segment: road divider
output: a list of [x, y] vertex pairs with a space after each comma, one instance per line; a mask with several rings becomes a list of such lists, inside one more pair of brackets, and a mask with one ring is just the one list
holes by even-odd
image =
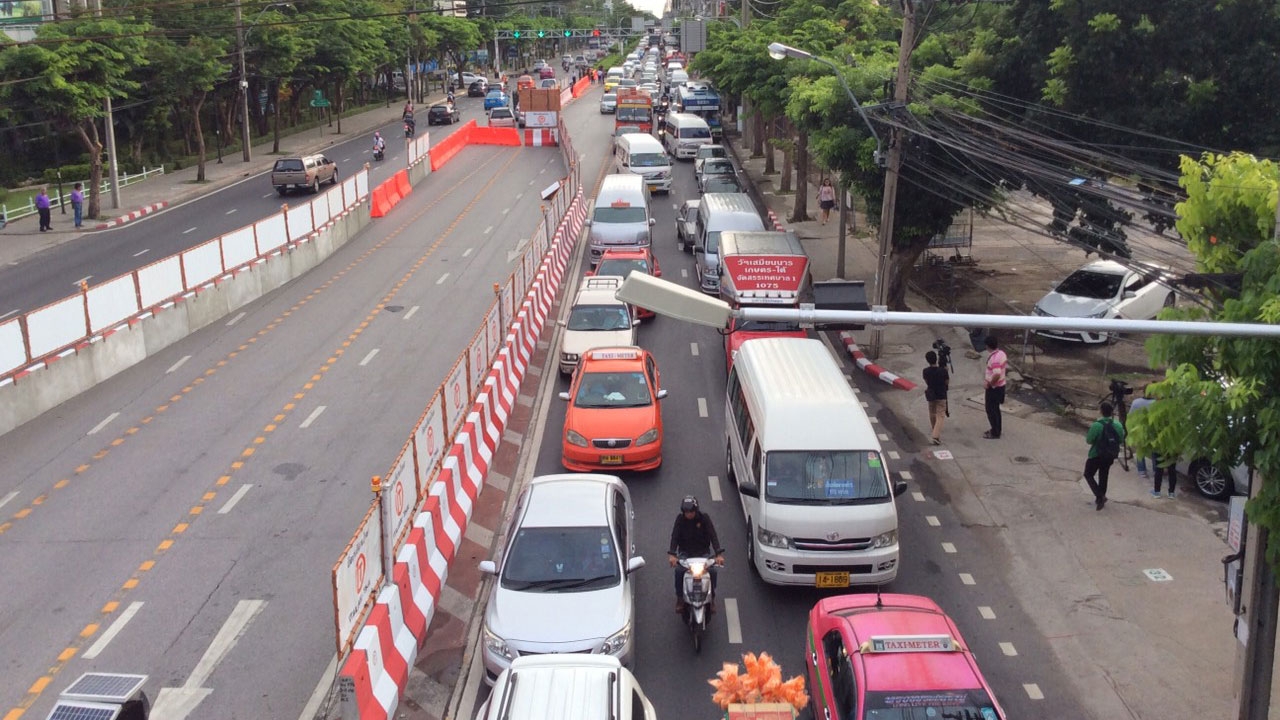
[[842, 343], [854, 361], [856, 365], [869, 375], [885, 382], [900, 390], [914, 390], [917, 386], [912, 382], [903, 378], [872, 362], [859, 348], [852, 334], [848, 332], [841, 332], [840, 337]]
[[586, 92], [590, 88], [592, 84], [590, 76], [585, 76], [573, 84], [571, 88], [572, 97], [576, 99]]

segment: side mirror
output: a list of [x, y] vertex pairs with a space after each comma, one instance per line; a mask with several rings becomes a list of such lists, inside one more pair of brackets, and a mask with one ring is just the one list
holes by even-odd
[[555, 324], [561, 327], [567, 327], [567, 325], [566, 321], [562, 320], [557, 320]]
[[632, 321], [632, 327], [637, 327], [641, 325], [641, 320], [638, 318], [634, 318]]
[[651, 217], [648, 221], [649, 226], [653, 227], [656, 223], [656, 219]]
[[491, 575], [497, 575], [497, 567], [495, 561], [486, 560], [480, 562], [477, 567], [482, 574]]
[[660, 399], [665, 399], [668, 395], [668, 391], [665, 389], [659, 389], [657, 393], [657, 399], [662, 400]]
[[1128, 290], [1123, 293], [1123, 299], [1132, 299], [1137, 297], [1137, 293], [1134, 291], [1128, 291]]
[[570, 400], [570, 394], [567, 392], [560, 392], [557, 396], [562, 400], [566, 401]]
[[636, 571], [645, 566], [645, 561], [643, 557], [639, 556], [631, 557], [627, 564], [627, 573], [629, 574]]
[[895, 481], [893, 489], [893, 493], [894, 497], [901, 496], [908, 488], [908, 484], [904, 481]]
[[759, 487], [757, 484], [749, 482], [744, 482], [739, 484], [739, 491], [741, 495], [753, 498], [759, 498]]

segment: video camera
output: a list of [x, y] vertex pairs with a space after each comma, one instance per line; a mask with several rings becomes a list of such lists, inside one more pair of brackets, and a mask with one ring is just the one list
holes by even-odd
[[937, 352], [939, 360], [939, 366], [945, 366], [949, 368], [954, 372], [954, 367], [951, 358], [952, 349], [943, 339], [939, 338], [932, 343], [932, 348]]
[[1124, 396], [1133, 394], [1134, 388], [1128, 385], [1125, 381], [1117, 379], [1112, 379], [1109, 386], [1109, 390], [1113, 397], [1118, 399]]

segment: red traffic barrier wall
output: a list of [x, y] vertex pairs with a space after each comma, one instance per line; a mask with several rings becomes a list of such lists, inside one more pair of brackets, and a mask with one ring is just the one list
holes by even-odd
[[412, 189], [408, 176], [408, 169], [401, 169], [392, 178], [395, 182], [398, 193], [401, 199], [405, 198], [411, 193]]
[[587, 89], [591, 86], [591, 80], [589, 75], [580, 79], [572, 86], [571, 91], [574, 98], [578, 97], [585, 93]]
[[517, 146], [521, 145], [520, 133], [514, 128], [473, 127], [467, 144], [486, 145]]
[[472, 120], [464, 124], [456, 131], [429, 150], [431, 171], [436, 171], [450, 160], [464, 147], [468, 144], [472, 132], [476, 127], [476, 121]]

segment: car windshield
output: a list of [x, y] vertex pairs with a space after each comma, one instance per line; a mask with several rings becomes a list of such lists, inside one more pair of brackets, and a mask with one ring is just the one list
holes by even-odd
[[487, 94], [487, 98], [501, 98], [504, 93], [500, 90], [489, 90]]
[[643, 373], [639, 372], [594, 372], [585, 373], [579, 384], [574, 403], [577, 407], [591, 408], [643, 407], [652, 404], [652, 396]]
[[623, 106], [618, 109], [617, 119], [622, 121], [639, 122], [648, 122], [651, 118], [651, 113], [649, 107], [631, 107]]
[[667, 156], [663, 153], [639, 153], [631, 156], [630, 164], [634, 167], [661, 167], [670, 165]]
[[697, 127], [689, 127], [681, 130], [679, 137], [683, 139], [699, 139], [710, 138], [710, 132], [709, 128]]
[[703, 163], [702, 170], [704, 175], [733, 174], [734, 170], [732, 163], [725, 159], [708, 159]]
[[626, 306], [614, 305], [579, 305], [573, 307], [567, 323], [567, 329], [575, 331], [614, 331], [628, 329], [633, 325]]
[[301, 159], [282, 159], [276, 161], [274, 168], [277, 171], [301, 171], [305, 168]]
[[644, 207], [610, 207], [606, 206], [596, 208], [593, 214], [593, 222], [610, 224], [621, 223], [642, 223], [646, 222]]
[[615, 131], [615, 135], [619, 136], [643, 132], [636, 126], [626, 125], [617, 127]]
[[650, 274], [650, 269], [648, 261], [641, 259], [614, 259], [610, 260], [604, 260], [598, 265], [597, 274], [604, 276], [616, 276], [626, 278], [634, 271]]
[[863, 717], [867, 720], [934, 720], [938, 718], [954, 718], [958, 720], [1004, 720], [989, 696], [983, 689], [961, 690], [866, 692]]
[[699, 148], [697, 157], [698, 159], [713, 158], [723, 158], [727, 157], [727, 150], [722, 146], [703, 146]]
[[704, 189], [706, 193], [719, 192], [727, 192], [734, 193], [741, 192], [742, 189], [739, 183], [731, 176], [726, 175], [718, 176], [713, 176], [704, 182]]
[[612, 534], [607, 526], [590, 527], [525, 527], [518, 530], [503, 564], [501, 584], [505, 589], [541, 592], [565, 592], [600, 589], [617, 585], [622, 577]]
[[775, 321], [747, 320], [735, 325], [734, 332], [792, 332], [799, 331], [800, 327], [798, 322], [788, 321]]
[[884, 501], [890, 497], [882, 462], [878, 451], [773, 451], [766, 454], [765, 490], [768, 501], [787, 504], [840, 505]]
[[606, 104], [615, 103], [617, 96], [612, 93], [605, 93], [602, 97], [601, 102]]
[[1082, 270], [1077, 270], [1060, 283], [1055, 289], [1059, 294], [1096, 299], [1112, 299], [1118, 294], [1122, 279], [1121, 275]]
[[497, 119], [510, 118], [511, 114], [510, 110], [503, 108], [495, 108], [490, 115], [490, 119]]

